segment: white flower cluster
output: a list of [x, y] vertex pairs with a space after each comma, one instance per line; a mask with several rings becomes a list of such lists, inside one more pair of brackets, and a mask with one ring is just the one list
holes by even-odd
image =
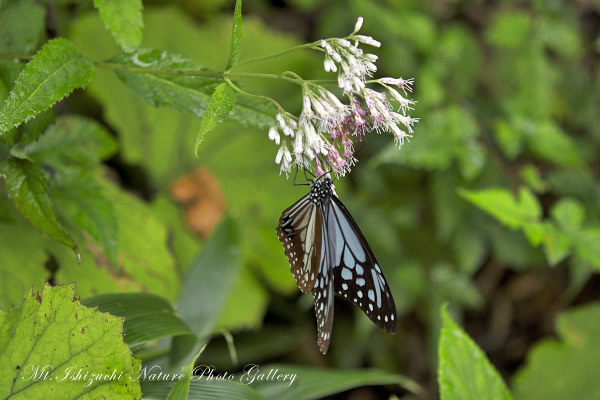
[[[349, 100], [349, 105], [344, 104], [332, 93], [321, 86], [309, 81], [302, 81], [303, 93], [303, 109], [298, 119], [281, 109], [277, 116], [278, 124], [269, 130], [269, 138], [280, 146], [275, 162], [280, 165], [280, 171], [288, 174], [294, 165], [303, 168], [312, 168], [314, 163], [317, 177], [323, 173], [322, 160], [339, 176], [343, 176], [355, 163], [352, 136], [361, 141], [364, 134], [373, 130], [377, 132], [388, 131], [392, 133], [397, 144], [401, 146], [407, 138], [412, 136], [414, 123], [418, 122], [418, 118], [412, 118], [408, 114], [415, 102], [405, 97], [408, 92], [412, 92], [413, 79], [392, 78], [388, 77], [369, 81], [376, 69], [377, 55], [366, 53], [358, 46], [362, 44], [380, 48], [381, 43], [371, 37], [357, 34], [364, 22], [361, 16], [356, 23], [353, 33], [345, 38], [322, 39], [313, 47], [325, 53], [324, 67], [327, 72], [337, 72], [338, 86]], [[291, 153], [285, 140], [281, 141], [280, 130], [289, 137], [292, 144]], [[366, 86], [371, 83], [378, 84], [386, 91], [379, 92]], [[392, 104], [391, 98], [398, 104]], [[402, 90], [403, 96], [397, 89]]]

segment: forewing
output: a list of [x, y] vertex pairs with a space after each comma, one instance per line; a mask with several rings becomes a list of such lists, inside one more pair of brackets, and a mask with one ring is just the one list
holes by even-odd
[[[317, 277], [312, 292], [314, 299], [315, 314], [317, 322], [318, 336], [317, 341], [320, 351], [325, 355], [330, 343], [334, 312], [334, 305], [333, 278], [331, 266], [332, 256], [327, 238], [326, 225], [325, 219], [322, 228], [321, 243], [322, 249]], [[324, 215], [327, 215], [325, 210]]]
[[323, 234], [323, 220], [321, 207], [312, 202], [308, 194], [283, 212], [279, 220], [277, 231], [278, 238], [282, 243], [289, 262], [291, 271], [296, 280], [298, 286], [302, 292], [308, 292], [313, 288], [318, 273], [322, 250]]
[[387, 282], [373, 253], [364, 236], [348, 211], [338, 198], [332, 195], [331, 205], [328, 210], [327, 227], [327, 234], [332, 261], [333, 280], [335, 293], [360, 307], [365, 314], [379, 327], [391, 333], [395, 333], [397, 329], [397, 319], [395, 303]]

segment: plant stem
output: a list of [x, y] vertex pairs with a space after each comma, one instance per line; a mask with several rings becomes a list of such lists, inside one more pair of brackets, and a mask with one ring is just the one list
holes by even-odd
[[305, 48], [315, 47], [319, 42], [311, 42], [313, 43], [308, 43], [292, 47], [275, 54], [257, 57], [251, 58], [239, 62], [235, 65], [238, 66], [248, 64], [256, 62], [263, 61], [275, 58], [286, 54], [293, 51]]
[[225, 75], [224, 79], [229, 85], [230, 87], [240, 94], [246, 96], [264, 100], [270, 102], [275, 105], [278, 110], [278, 111], [282, 111], [283, 107], [275, 100], [269, 97], [260, 95], [256, 95], [245, 91], [240, 88], [236, 85], [226, 76]]

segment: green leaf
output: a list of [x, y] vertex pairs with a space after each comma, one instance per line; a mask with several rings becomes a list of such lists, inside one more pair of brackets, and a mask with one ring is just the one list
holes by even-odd
[[511, 125], [502, 120], [496, 123], [494, 131], [497, 143], [505, 156], [510, 159], [513, 159], [520, 154], [523, 146], [523, 141], [521, 133]]
[[47, 183], [39, 167], [28, 161], [9, 158], [3, 161], [0, 167], [0, 171], [5, 177], [5, 186], [13, 202], [20, 213], [27, 218], [36, 229], [53, 239], [71, 248], [77, 253], [77, 246], [70, 236], [64, 230], [55, 215], [53, 208], [52, 202], [47, 192]]
[[45, 11], [42, 6], [30, 0], [12, 1], [0, 10], [0, 53], [29, 53], [34, 51], [44, 36], [45, 30]]
[[436, 169], [446, 169], [452, 161], [456, 159], [463, 177], [470, 180], [476, 177], [485, 165], [486, 158], [483, 148], [478, 142], [479, 129], [476, 121], [466, 108], [452, 106], [445, 110], [432, 113], [418, 129], [429, 134], [415, 134], [410, 143], [410, 149], [407, 147], [400, 150], [392, 146], [387, 146], [378, 156], [375, 162], [394, 163], [427, 170]]
[[170, 304], [162, 297], [146, 293], [131, 293], [129, 294], [109, 294], [92, 297], [81, 301], [87, 307], [97, 307], [101, 311], [125, 318], [123, 327], [124, 331], [124, 339], [131, 348], [150, 341], [172, 336], [194, 334], [189, 328], [177, 315]]
[[585, 216], [585, 210], [579, 202], [573, 199], [563, 198], [552, 208], [551, 213], [553, 219], [557, 222], [559, 227], [568, 232], [577, 232], [582, 226]]
[[513, 391], [515, 399], [521, 400], [561, 400], [566, 399], [591, 400], [600, 398], [600, 383], [597, 378], [597, 366], [600, 361], [600, 344], [597, 339], [600, 335], [600, 307], [597, 303], [572, 309], [559, 315], [556, 324], [559, 340], [554, 339], [544, 340], [536, 345], [530, 352], [526, 364], [516, 375], [513, 385]]
[[473, 191], [464, 189], [459, 189], [459, 194], [466, 199], [491, 215], [505, 225], [513, 229], [523, 228], [530, 224], [538, 222], [541, 215], [541, 208], [537, 199], [528, 188], [522, 187], [519, 193], [519, 197], [517, 200], [508, 190], [501, 188], [494, 188], [477, 191]]
[[0, 135], [32, 118], [37, 114], [45, 110], [66, 96], [76, 88], [86, 87], [94, 73], [93, 63], [81, 55], [71, 42], [62, 38], [50, 40], [25, 67], [19, 76], [14, 87], [0, 108]]
[[531, 31], [531, 19], [529, 15], [522, 11], [511, 11], [500, 14], [494, 18], [486, 33], [486, 38], [488, 42], [499, 47], [510, 48], [517, 48], [530, 37]]
[[[117, 75], [125, 85], [149, 104], [156, 106], [169, 106], [181, 111], [190, 112], [201, 117], [210, 101], [210, 94], [223, 79], [201, 76], [200, 73], [210, 73], [207, 69], [180, 55], [158, 50], [140, 49], [132, 53], [119, 55], [110, 61], [123, 67], [115, 71]], [[162, 72], [171, 70], [186, 70], [187, 74], [177, 74]], [[193, 71], [200, 75], [192, 75]]]
[[[141, 397], [139, 382], [130, 380], [134, 372], [141, 367], [140, 361], [134, 359], [129, 349], [122, 339], [122, 319], [82, 306], [74, 296], [74, 285], [54, 287], [46, 286], [42, 293], [27, 292], [21, 306], [8, 312], [0, 312], [0, 346], [3, 350], [0, 355], [0, 397], [16, 399], [48, 398], [56, 397], [59, 392], [61, 398], [104, 398], [137, 399]], [[121, 379], [96, 379], [73, 381], [64, 378], [69, 372], [73, 377], [81, 367], [82, 374], [110, 374], [114, 371], [124, 374]], [[40, 375], [45, 365], [50, 365], [48, 379], [32, 379], [37, 367]]]
[[230, 55], [229, 60], [227, 64], [227, 70], [236, 65], [239, 60], [241, 53], [242, 26], [242, 0], [236, 0], [236, 3], [234, 13], [232, 30], [230, 51]]
[[[247, 370], [239, 378], [242, 383], [250, 384], [266, 397], [271, 399], [286, 400], [305, 400], [322, 398], [357, 387], [375, 385], [398, 385], [415, 394], [420, 394], [423, 390], [417, 383], [404, 376], [377, 369], [350, 369], [340, 370], [317, 368], [300, 367], [289, 365], [278, 365], [256, 366], [257, 370], [249, 371], [252, 365], [248, 365]], [[266, 374], [270, 372], [275, 375], [289, 375], [290, 379], [278, 381], [252, 381], [253, 373]], [[290, 384], [291, 377], [295, 375], [295, 381]]]
[[560, 262], [570, 254], [572, 246], [572, 241], [570, 237], [559, 230], [551, 223], [547, 222], [544, 224], [545, 228], [545, 233], [543, 241], [545, 254], [550, 265], [554, 266]]
[[48, 257], [44, 249], [45, 239], [28, 226], [18, 224], [0, 223], [0, 277], [0, 309], [7, 309], [19, 304], [25, 291], [31, 288], [41, 289], [49, 273], [44, 268], [44, 264]]
[[589, 263], [598, 270], [600, 270], [600, 228], [587, 228], [579, 232], [574, 240], [574, 245], [578, 255], [580, 256], [582, 260]]
[[204, 135], [212, 130], [226, 119], [234, 105], [236, 101], [236, 95], [233, 89], [229, 85], [228, 83], [223, 83], [217, 86], [211, 97], [211, 100], [203, 116], [201, 125], [196, 139], [194, 152], [197, 157], [198, 152], [198, 148], [204, 139]]
[[135, 50], [140, 46], [142, 39], [143, 22], [142, 15], [142, 10], [143, 6], [141, 0], [94, 0], [94, 5], [98, 10], [106, 29], [110, 31], [116, 41], [122, 49], [128, 52]]
[[560, 166], [567, 167], [577, 167], [582, 165], [584, 160], [572, 138], [557, 125], [549, 121], [545, 121], [534, 124], [526, 124], [524, 129], [525, 137], [529, 146], [533, 153]]
[[168, 232], [163, 223], [153, 215], [151, 208], [138, 198], [121, 190], [112, 183], [100, 181], [103, 195], [113, 207], [118, 227], [118, 239], [117, 253], [118, 265], [110, 266], [101, 248], [88, 244], [83, 252], [83, 262], [79, 266], [57, 249], [51, 249], [60, 266], [56, 276], [57, 282], [78, 282], [78, 294], [83, 297], [122, 291], [139, 291], [152, 293], [173, 301], [179, 292], [179, 279], [174, 260], [168, 246]]
[[[126, 86], [148, 103], [154, 106], [168, 106], [181, 111], [192, 113], [198, 116], [203, 116], [211, 100], [211, 95], [215, 89], [224, 80], [216, 73], [212, 73], [196, 63], [179, 55], [157, 50], [141, 49], [133, 53], [119, 55], [111, 62], [125, 66], [115, 72]], [[275, 112], [272, 108], [255, 99], [242, 99], [231, 111], [231, 117], [245, 125], [267, 128], [273, 125]], [[179, 69], [185, 70], [187, 74], [175, 74], [164, 71]], [[208, 73], [209, 77], [201, 76]]]
[[544, 193], [547, 189], [547, 184], [544, 180], [540, 174], [539, 170], [532, 164], [528, 164], [522, 168], [519, 172], [520, 176], [523, 180], [534, 192], [539, 193]]
[[189, 395], [192, 376], [193, 376], [194, 366], [196, 361], [200, 356], [206, 346], [204, 346], [197, 355], [197, 356], [182, 368], [182, 374], [183, 378], [179, 380], [174, 384], [167, 397], [166, 400], [187, 400]]
[[[221, 380], [213, 380], [209, 381], [203, 380], [195, 380], [191, 382], [190, 386], [188, 399], [197, 399], [226, 400], [238, 399], [249, 400], [268, 400], [268, 399], [250, 387], [235, 381]], [[143, 394], [143, 399], [151, 399], [162, 400], [166, 398], [175, 386], [175, 382], [154, 382], [146, 380], [142, 382], [141, 386]]]
[[[48, 127], [51, 124], [55, 121], [55, 113], [54, 108], [51, 108], [39, 114], [33, 119], [22, 125], [19, 129], [19, 134], [16, 143], [17, 143], [19, 148], [22, 148], [28, 144], [36, 141], [39, 137]], [[16, 146], [11, 147], [11, 154], [14, 150]]]
[[442, 400], [453, 400], [512, 399], [510, 394], [500, 375], [489, 361], [484, 353], [473, 341], [450, 317], [445, 306], [442, 306], [441, 315], [443, 326], [439, 339], [438, 356], [439, 363], [438, 370], [438, 380]]
[[183, 337], [174, 339], [171, 354], [171, 366], [186, 364], [189, 360], [190, 355], [195, 355], [212, 333], [232, 288], [241, 263], [239, 244], [239, 234], [237, 225], [230, 217], [226, 217], [215, 231], [192, 266], [188, 270], [183, 280], [183, 285], [177, 306], [178, 312], [197, 337]]
[[77, 116], [64, 116], [58, 118], [56, 122], [36, 141], [29, 144], [19, 151], [23, 156], [40, 162], [61, 164], [67, 162], [72, 162], [84, 165], [91, 165], [96, 164], [114, 154], [117, 149], [117, 143], [108, 131], [98, 123], [91, 119]]
[[239, 270], [232, 288], [214, 328], [215, 331], [248, 329], [259, 329], [263, 321], [265, 311], [268, 305], [268, 294], [264, 286], [257, 278], [252, 270], [252, 266], [244, 265]]

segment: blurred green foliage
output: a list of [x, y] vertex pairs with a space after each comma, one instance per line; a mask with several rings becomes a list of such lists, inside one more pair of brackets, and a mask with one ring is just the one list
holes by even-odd
[[[306, 377], [322, 374], [310, 366], [329, 366], [333, 375], [317, 388], [297, 387], [303, 398], [314, 398], [364, 385], [388, 385], [370, 390], [373, 397], [437, 398], [436, 365], [439, 361], [442, 399], [466, 398], [464, 382], [476, 380], [479, 398], [509, 398], [502, 376], [517, 399], [596, 398], [600, 388], [593, 378], [594, 332], [598, 330], [595, 304], [569, 311], [570, 306], [597, 299], [600, 258], [600, 191], [597, 150], [600, 137], [600, 80], [598, 75], [600, 10], [594, 2], [529, 1], [303, 0], [245, 2], [241, 30], [232, 36], [233, 1], [145, 1], [127, 0], [124, 12], [116, 12], [115, 1], [64, 1], [4, 0], [0, 2], [0, 164], [2, 192], [0, 200], [0, 308], [17, 307], [27, 289], [42, 290], [45, 281], [57, 284], [76, 282], [76, 294], [94, 304], [92, 296], [161, 296], [163, 316], [178, 327], [130, 344], [138, 357], [180, 371], [212, 337], [199, 362], [226, 370], [238, 369], [221, 334], [232, 331], [239, 363], [287, 362], [304, 365]], [[398, 335], [381, 333], [360, 313], [338, 301], [330, 353], [322, 358], [315, 345], [314, 318], [309, 296], [299, 296], [274, 228], [281, 212], [305, 193], [278, 174], [274, 146], [266, 136], [275, 111], [265, 102], [238, 96], [227, 121], [216, 117], [194, 156], [194, 146], [204, 114], [221, 79], [163, 76], [147, 69], [178, 68], [200, 71], [222, 71], [228, 63], [278, 52], [301, 43], [349, 33], [358, 15], [365, 18], [363, 31], [381, 41], [378, 76], [415, 77], [415, 115], [421, 118], [409, 143], [397, 150], [388, 135], [369, 134], [358, 152], [359, 163], [350, 176], [336, 184], [337, 191], [367, 237], [386, 274], [401, 316]], [[175, 180], [200, 166], [210, 169], [226, 199], [229, 214], [209, 240], [198, 239], [186, 226], [184, 211], [169, 193]], [[273, 73], [291, 70], [306, 78], [329, 79], [319, 55], [300, 50], [259, 64], [239, 66], [238, 71]], [[248, 78], [235, 82], [250, 92], [273, 97], [293, 113], [301, 108], [301, 92], [284, 82]], [[273, 385], [242, 386], [191, 381], [190, 392], [256, 398], [293, 394]], [[126, 332], [154, 331], [135, 324], [138, 309], [111, 311], [125, 318]], [[143, 385], [144, 393], [167, 397], [171, 385]], [[561, 342], [536, 342], [553, 331], [556, 312], [563, 311], [556, 323]], [[446, 314], [440, 319], [440, 308], [446, 301], [465, 332]], [[489, 354], [490, 364], [465, 331]], [[354, 368], [379, 367], [360, 374]], [[536, 281], [548, 285], [537, 292]]]

